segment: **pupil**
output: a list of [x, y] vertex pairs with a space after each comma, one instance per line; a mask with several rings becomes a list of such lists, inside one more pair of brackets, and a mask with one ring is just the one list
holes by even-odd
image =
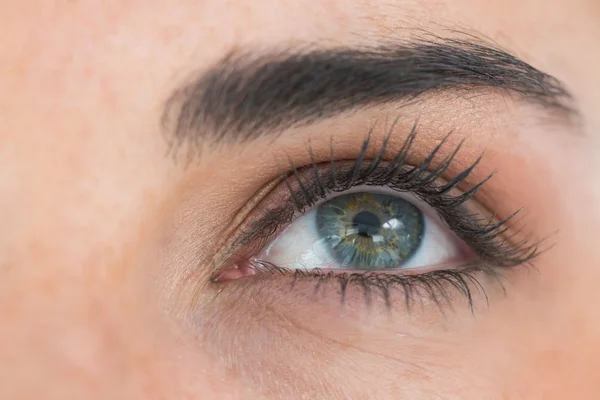
[[373, 213], [368, 211], [361, 211], [355, 215], [352, 222], [352, 226], [357, 229], [357, 234], [362, 237], [370, 237], [375, 235], [379, 233], [381, 225], [379, 218]]

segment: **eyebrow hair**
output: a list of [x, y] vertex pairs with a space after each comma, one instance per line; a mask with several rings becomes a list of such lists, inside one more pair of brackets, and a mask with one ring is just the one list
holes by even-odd
[[414, 41], [366, 48], [341, 48], [275, 52], [254, 55], [249, 52], [231, 52], [189, 84], [177, 89], [167, 102], [162, 119], [163, 124], [170, 132], [171, 144], [177, 146], [186, 141], [197, 143], [209, 138], [219, 143], [231, 141], [247, 142], [262, 135], [305, 124], [364, 107], [414, 99], [426, 93], [455, 89], [461, 90], [494, 89], [508, 94], [512, 93], [527, 102], [566, 114], [578, 114], [572, 106], [573, 97], [557, 79], [535, 68], [503, 50], [477, 41], [439, 38], [435, 40]]

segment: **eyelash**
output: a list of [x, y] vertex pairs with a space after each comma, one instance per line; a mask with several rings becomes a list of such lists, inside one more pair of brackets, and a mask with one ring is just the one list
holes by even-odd
[[373, 290], [379, 291], [387, 306], [391, 307], [390, 291], [395, 287], [403, 290], [406, 307], [410, 308], [412, 301], [424, 295], [439, 305], [442, 300], [450, 305], [450, 290], [454, 289], [466, 297], [469, 307], [473, 312], [473, 292], [479, 292], [488, 300], [486, 292], [476, 275], [482, 273], [501, 285], [503, 290], [501, 269], [521, 265], [531, 265], [531, 261], [540, 253], [540, 242], [526, 238], [516, 242], [511, 241], [520, 233], [520, 229], [506, 235], [515, 226], [512, 222], [521, 210], [515, 212], [502, 220], [492, 223], [491, 219], [484, 219], [469, 211], [465, 205], [494, 174], [491, 174], [467, 191], [457, 195], [449, 194], [469, 176], [481, 160], [481, 156], [467, 168], [442, 184], [438, 183], [441, 177], [445, 175], [462, 146], [463, 141], [431, 170], [435, 160], [450, 135], [446, 136], [418, 166], [407, 166], [406, 162], [417, 133], [415, 124], [401, 148], [390, 161], [383, 161], [390, 135], [385, 137], [377, 154], [371, 161], [366, 159], [371, 139], [371, 131], [367, 136], [356, 159], [352, 162], [335, 161], [333, 142], [330, 146], [330, 160], [326, 163], [316, 164], [312, 148], [309, 144], [310, 165], [298, 169], [289, 159], [290, 171], [281, 178], [290, 194], [283, 204], [267, 210], [238, 237], [232, 248], [249, 247], [260, 250], [274, 235], [291, 222], [297, 214], [301, 214], [331, 193], [342, 192], [359, 185], [387, 187], [398, 192], [411, 192], [435, 209], [441, 218], [454, 233], [470, 247], [478, 259], [461, 267], [449, 270], [437, 270], [423, 273], [355, 272], [322, 271], [318, 269], [304, 270], [300, 269], [290, 270], [265, 261], [250, 258], [246, 261], [257, 274], [278, 274], [292, 277], [292, 285], [299, 279], [312, 279], [316, 281], [316, 290], [325, 282], [338, 280], [342, 303], [349, 285], [357, 285], [363, 290], [367, 303], [371, 303], [371, 294]]

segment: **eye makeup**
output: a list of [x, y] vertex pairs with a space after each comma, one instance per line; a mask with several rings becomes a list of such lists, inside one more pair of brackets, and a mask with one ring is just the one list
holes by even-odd
[[[485, 286], [488, 281], [502, 284], [503, 271], [517, 266], [529, 265], [539, 252], [540, 242], [528, 238], [521, 239], [515, 221], [520, 209], [500, 220], [495, 220], [493, 215], [484, 215], [472, 204], [477, 193], [489, 179], [491, 175], [464, 191], [458, 190], [481, 161], [481, 156], [469, 166], [453, 176], [448, 177], [448, 172], [464, 143], [460, 143], [444, 158], [440, 157], [441, 150], [447, 142], [449, 134], [419, 163], [410, 166], [408, 161], [417, 132], [416, 124], [398, 151], [390, 158], [387, 153], [389, 136], [385, 137], [374, 157], [367, 158], [371, 140], [370, 133], [362, 143], [357, 157], [353, 160], [337, 160], [333, 143], [330, 147], [329, 160], [318, 163], [309, 144], [310, 164], [297, 168], [291, 160], [288, 172], [282, 176], [273, 196], [267, 195], [264, 207], [259, 206], [234, 237], [228, 250], [229, 256], [223, 268], [219, 268], [212, 278], [215, 285], [236, 285], [238, 279], [267, 279], [271, 276], [288, 277], [291, 289], [300, 279], [304, 282], [313, 280], [317, 288], [325, 282], [337, 284], [341, 300], [345, 301], [346, 290], [352, 286], [359, 287], [369, 297], [376, 293], [381, 295], [389, 307], [398, 292], [407, 305], [414, 301], [425, 298], [436, 303], [453, 297], [452, 290], [467, 297], [469, 306], [473, 308], [473, 291], [481, 292], [485, 296]], [[283, 267], [272, 262], [258, 257], [262, 249], [287, 227], [329, 196], [342, 194], [358, 186], [387, 189], [394, 192], [414, 195], [432, 208], [450, 231], [463, 242], [468, 254], [460, 264], [451, 266], [442, 265], [424, 269], [350, 270], [330, 267], [308, 269]]]

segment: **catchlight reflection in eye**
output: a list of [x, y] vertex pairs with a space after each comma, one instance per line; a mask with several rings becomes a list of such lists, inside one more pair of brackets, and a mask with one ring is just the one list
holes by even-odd
[[355, 191], [334, 197], [313, 208], [295, 220], [256, 258], [289, 269], [342, 269], [361, 270], [408, 269], [433, 267], [452, 262], [461, 261], [461, 242], [442, 222], [430, 206], [413, 196], [410, 200], [396, 193], [377, 193], [369, 191]]

